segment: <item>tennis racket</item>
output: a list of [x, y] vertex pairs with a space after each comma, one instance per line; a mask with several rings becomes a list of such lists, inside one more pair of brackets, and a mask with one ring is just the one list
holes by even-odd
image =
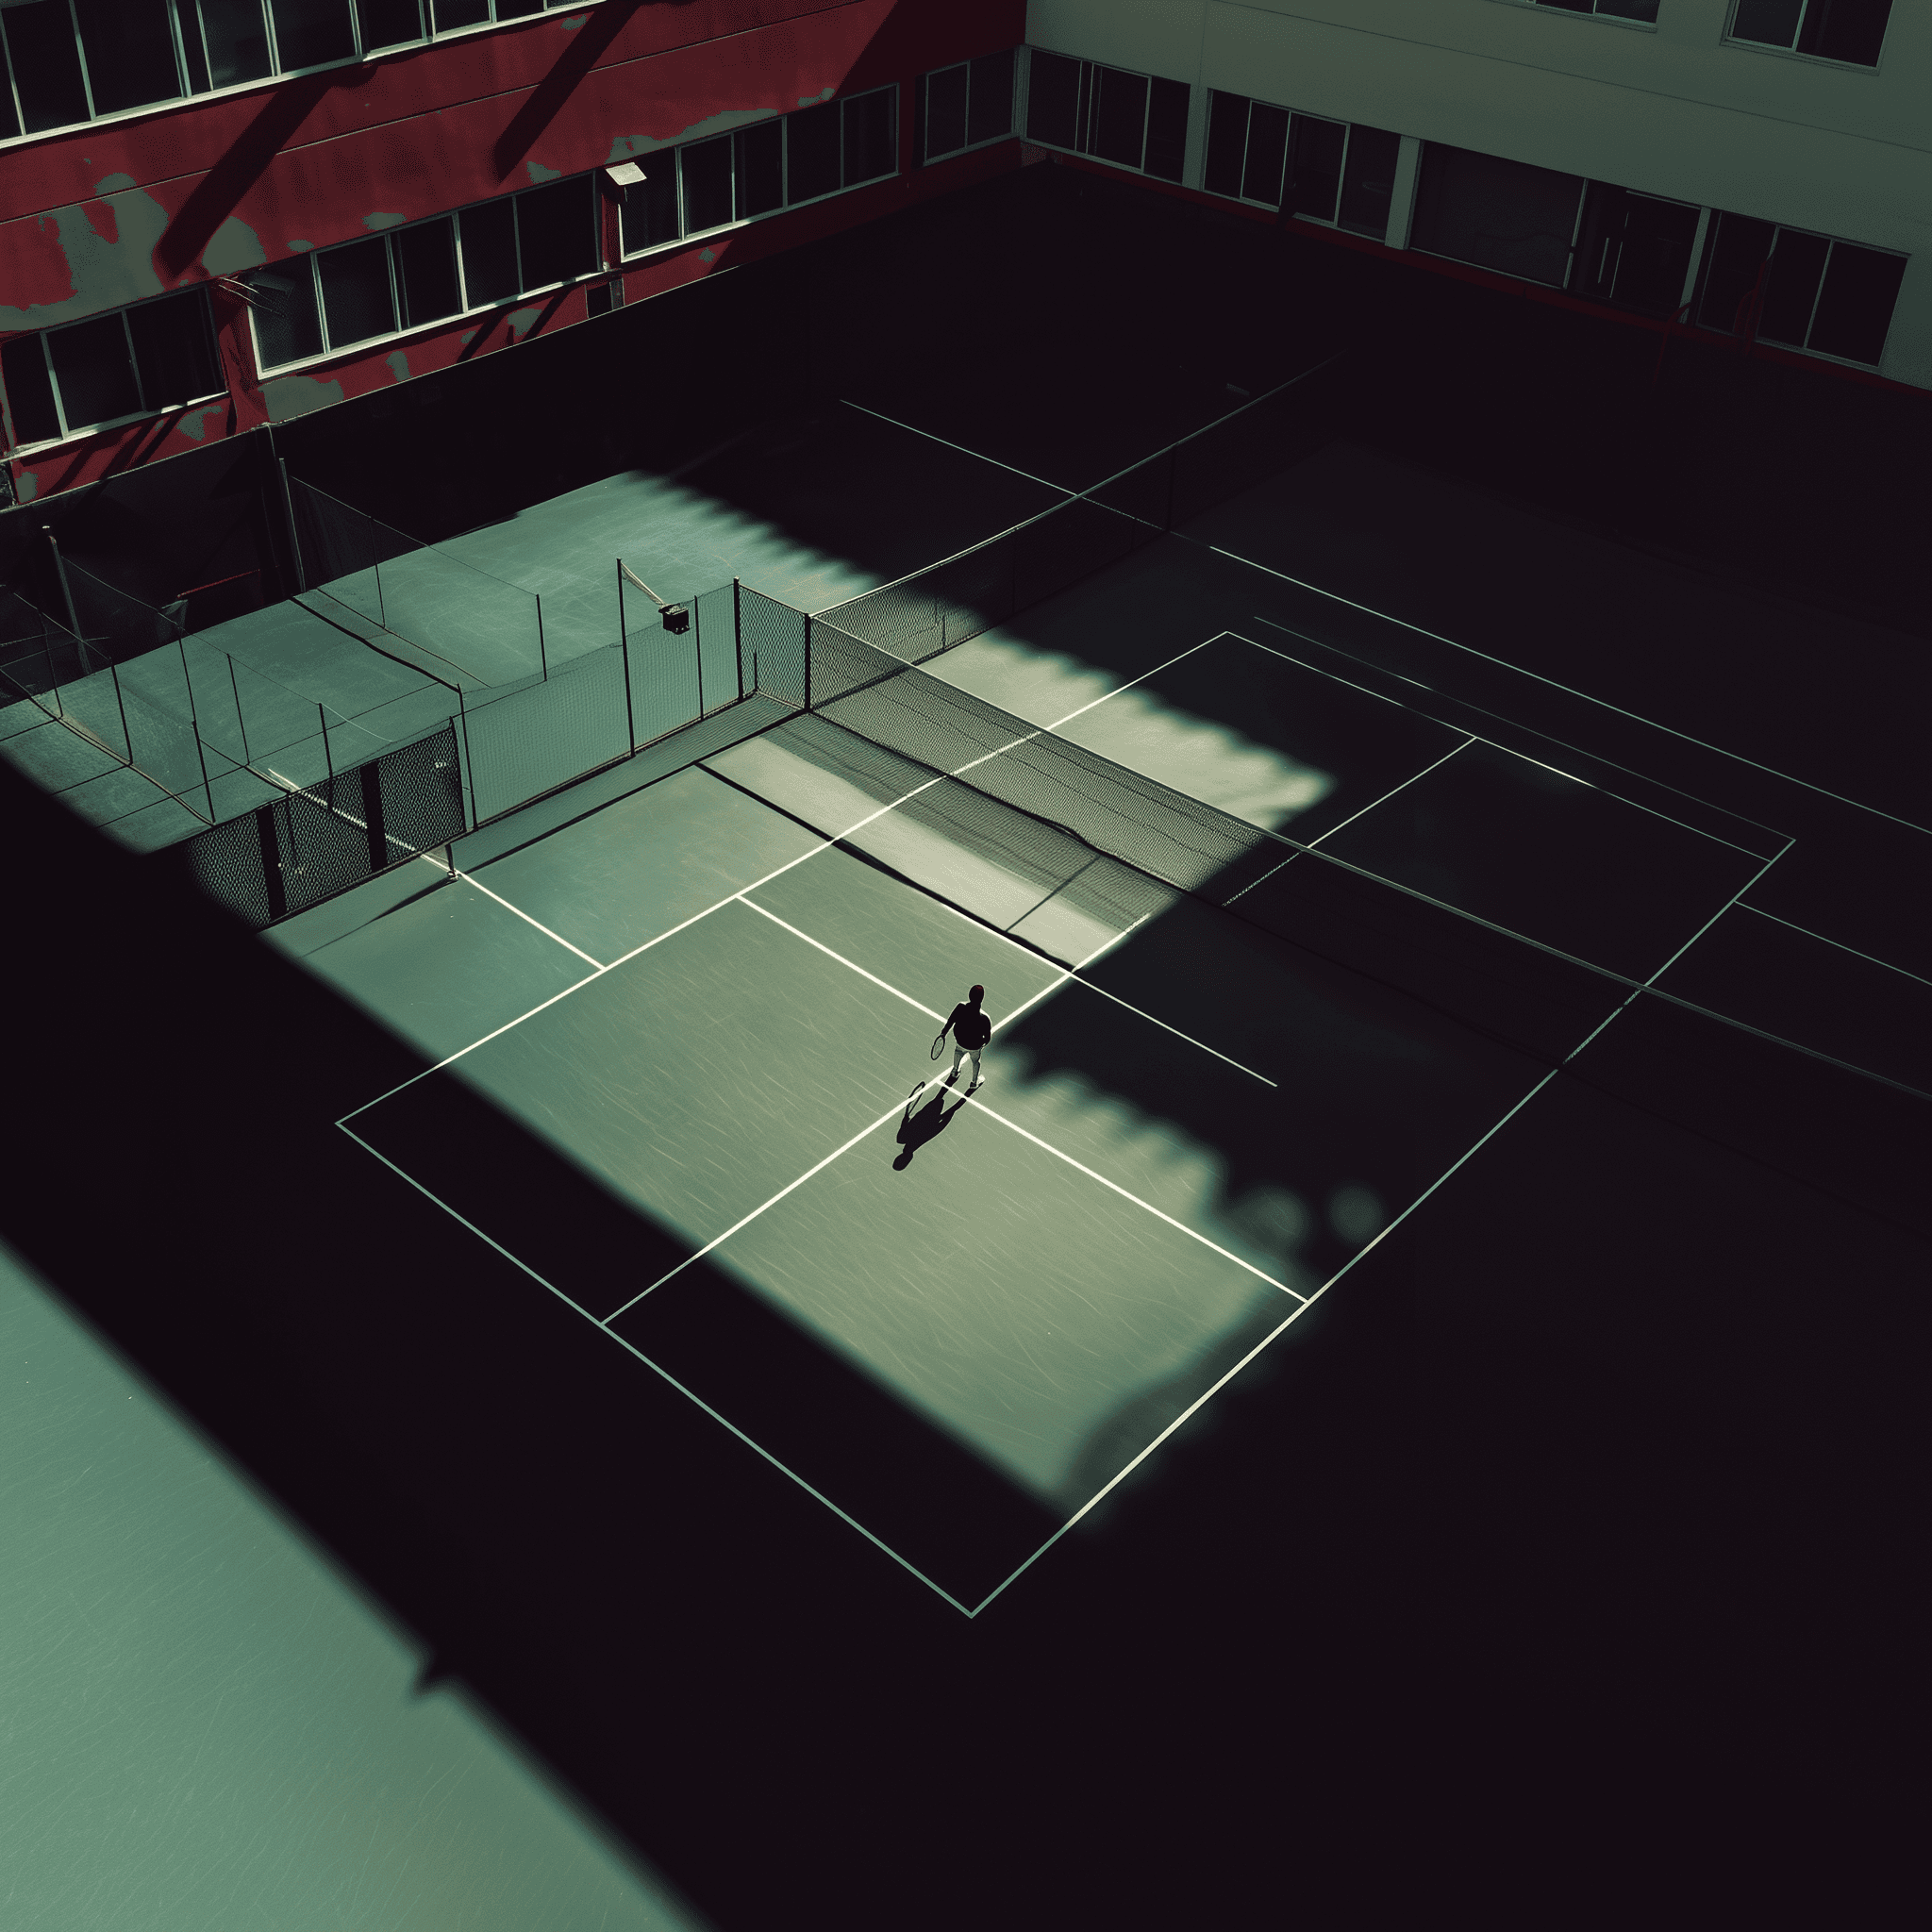
[[943, 1031], [936, 1037], [932, 1044], [930, 1058], [936, 1061], [940, 1058], [943, 1051], [945, 1042], [945, 1034]]

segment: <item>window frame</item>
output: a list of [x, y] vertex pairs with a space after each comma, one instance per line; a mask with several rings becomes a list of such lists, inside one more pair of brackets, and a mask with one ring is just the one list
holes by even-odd
[[1774, 261], [1778, 242], [1787, 232], [1827, 243], [1807, 320], [1804, 343], [1791, 343], [1761, 334], [1762, 294], [1748, 335], [1705, 323], [1700, 319], [1709, 273], [1714, 261], [1723, 217], [1729, 211], [1741, 220], [1765, 220], [1714, 208], [1707, 211], [1705, 239], [1695, 260], [1689, 322], [1691, 326], [1742, 344], [1747, 351], [1760, 344], [1776, 352], [1804, 356], [1873, 375], [1882, 373], [1884, 353], [1896, 314], [1896, 297], [1877, 361], [1866, 362], [1808, 345], [1830, 272], [1833, 252], [1840, 244], [1909, 263], [1911, 252], [1833, 236], [1797, 225], [1770, 221], [1773, 235], [1765, 264]]
[[191, 9], [192, 28], [200, 43], [202, 70], [208, 73], [206, 30], [195, 0], [166, 0], [179, 92], [174, 95], [104, 114], [92, 112], [92, 89], [71, 0], [68, 12], [90, 112], [87, 119], [27, 132], [4, 32], [0, 32], [0, 88], [12, 101], [15, 119], [22, 131], [0, 137], [0, 154], [16, 145], [48, 140], [74, 130], [116, 124], [197, 103], [274, 87], [286, 79], [369, 64], [401, 54], [542, 20], [551, 12], [578, 11], [601, 4], [601, 0], [544, 0], [539, 11], [501, 21], [493, 17], [496, 0], [490, 0], [492, 18], [465, 25], [439, 28], [434, 25], [434, 0], [418, 0], [419, 36], [372, 48], [364, 45], [359, 9], [351, 3], [350, 23], [356, 52], [352, 56], [302, 67], [280, 67], [272, 6], [264, 0], [263, 14], [272, 64], [269, 75], [219, 87], [191, 89], [183, 8]]
[[970, 141], [933, 156], [926, 151], [926, 135], [928, 127], [928, 84], [936, 77], [961, 69], [967, 74], [964, 126], [970, 131], [972, 111], [972, 68], [981, 56], [948, 63], [945, 67], [922, 74], [917, 78], [916, 108], [919, 129], [917, 165], [922, 168], [996, 145], [1003, 141], [1025, 138], [1021, 130], [1023, 94], [1021, 47], [993, 49], [992, 54], [1010, 52], [1013, 56], [1007, 131], [975, 142]]
[[[59, 428], [57, 436], [17, 445], [8, 441], [5, 452], [8, 459], [50, 451], [70, 441], [226, 399], [228, 392], [221, 343], [208, 302], [206, 283], [196, 283], [134, 303], [25, 333], [38, 344], [46, 374]], [[201, 297], [203, 321], [221, 387], [177, 401], [149, 404], [127, 316], [131, 311], [198, 291]], [[142, 406], [136, 411], [76, 426], [71, 424], [58, 375], [48, 344], [48, 338], [66, 329], [99, 322], [110, 314], [120, 321], [130, 371]]]
[[[1267, 211], [1279, 217], [1371, 241], [1377, 239], [1359, 229], [1345, 226], [1340, 220], [1342, 194], [1347, 179], [1350, 155], [1357, 127], [1369, 128], [1370, 125], [1337, 121], [1335, 117], [1253, 97], [1234, 96], [1226, 90], [1209, 90], [1208, 114], [1210, 130], [1214, 94], [1246, 101], [1248, 110], [1243, 128], [1243, 148], [1239, 175], [1245, 181], [1248, 144], [1252, 135], [1254, 107], [1262, 106], [1290, 115], [1282, 182], [1284, 198], [1272, 204], [1239, 194], [1230, 198], [1206, 186], [1205, 173], [1201, 191], [1218, 201], [1232, 200], [1238, 205]], [[1287, 193], [1294, 151], [1295, 123], [1301, 119], [1342, 125], [1345, 136], [1337, 174], [1336, 214], [1328, 218], [1287, 211]], [[1370, 131], [1386, 134], [1397, 131], [1375, 127]], [[1388, 246], [1386, 223], [1380, 243]]]
[[[1049, 152], [1070, 154], [1107, 168], [1179, 187], [1188, 187], [1186, 155], [1191, 135], [1196, 93], [1204, 91], [1198, 83], [1063, 54], [1055, 49], [1036, 48], [1025, 45], [1024, 80], [1016, 87], [1016, 136], [1027, 144]], [[1092, 74], [1104, 71], [1144, 82], [1147, 92], [1141, 118], [1140, 158], [1134, 164], [1116, 161], [1089, 147], [1063, 146], [1033, 133], [1030, 123], [1032, 63], [1036, 53], [1074, 62], [1082, 71], [1076, 81], [1075, 141], [1091, 137], [1096, 112]], [[1154, 88], [1161, 83], [1187, 88], [1189, 138], [1184, 140], [1180, 177], [1150, 173], [1146, 160], [1154, 111]]]
[[[316, 355], [271, 365], [265, 362], [252, 303], [248, 305], [250, 342], [258, 380], [266, 381], [451, 325], [468, 318], [508, 308], [591, 282], [611, 271], [604, 253], [597, 182], [601, 169], [559, 179], [582, 181], [592, 201], [592, 225], [597, 265], [573, 277], [536, 286], [481, 303], [471, 304], [463, 257], [461, 215], [469, 209], [509, 200], [519, 278], [523, 273], [523, 243], [516, 202], [525, 194], [559, 185], [549, 182], [380, 230], [373, 237], [358, 237], [300, 253], [263, 267], [284, 268], [297, 261], [308, 263], [324, 345]], [[320, 276], [319, 258], [342, 247], [360, 245], [372, 238], [385, 241], [392, 312], [401, 325], [389, 332], [341, 345], [332, 344]], [[406, 308], [394, 238], [408, 231], [449, 222], [458, 290], [464, 305], [447, 315], [417, 323], [400, 323]]]
[[[654, 158], [669, 154], [676, 166], [676, 202], [679, 235], [632, 250], [625, 246], [620, 214], [617, 261], [626, 266], [792, 212], [899, 176], [899, 83], [895, 81], [832, 98], [841, 108], [840, 123], [841, 177], [845, 105], [881, 94], [891, 95], [893, 115], [892, 166], [886, 172], [848, 185], [844, 183], [824, 193], [797, 201], [791, 198], [791, 156], [789, 131], [783, 140], [780, 165], [783, 198], [778, 206], [754, 214], [740, 213], [742, 200], [737, 137], [750, 128], [791, 122], [791, 112], [759, 116], [734, 128], [628, 156], [628, 159], [646, 169]], [[732, 217], [728, 222], [699, 230], [685, 229], [684, 151], [720, 140], [732, 141]]]
[[1794, 25], [1792, 44], [1789, 46], [1736, 36], [1733, 29], [1740, 0], [1728, 0], [1720, 44], [1824, 66], [1838, 72], [1874, 75], [1880, 72], [1885, 58], [1891, 22], [1890, 13], [1881, 42], [1879, 58], [1869, 64], [1800, 50], [1796, 44], [1810, 8], [1819, 4], [1821, 0], [1801, 0], [1798, 19]]
[[1600, 0], [1593, 0], [1588, 10], [1554, 4], [1548, 4], [1548, 0], [1501, 0], [1501, 4], [1507, 4], [1523, 10], [1549, 17], [1565, 16], [1574, 19], [1591, 19], [1618, 26], [1655, 33], [1658, 31], [1657, 22], [1638, 20], [1623, 15], [1599, 11]]

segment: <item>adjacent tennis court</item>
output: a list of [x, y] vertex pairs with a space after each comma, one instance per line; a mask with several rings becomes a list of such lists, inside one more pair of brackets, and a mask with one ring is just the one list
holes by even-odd
[[[1224, 632], [1182, 648], [1043, 732], [926, 671], [903, 670], [520, 844], [500, 827], [488, 858], [351, 930], [283, 941], [418, 1042], [437, 1064], [341, 1124], [375, 1157], [636, 1357], [643, 1390], [675, 1389], [967, 1614], [977, 1612], [1299, 1315], [1757, 875], [1768, 857], [1317, 672], [1256, 641]], [[968, 1096], [928, 1055], [939, 1024], [976, 982], [994, 1024], [981, 1089]]]

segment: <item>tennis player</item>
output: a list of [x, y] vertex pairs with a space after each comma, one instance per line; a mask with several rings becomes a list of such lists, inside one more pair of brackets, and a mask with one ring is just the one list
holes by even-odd
[[982, 1083], [981, 1054], [991, 1036], [991, 1025], [982, 1009], [984, 988], [975, 984], [970, 989], [968, 1002], [955, 1006], [941, 1032], [941, 1041], [949, 1031], [954, 1039], [954, 1066], [944, 1084], [949, 1087], [957, 1082], [962, 1058], [970, 1056], [972, 1063], [972, 1079], [967, 1091], [970, 1095]]

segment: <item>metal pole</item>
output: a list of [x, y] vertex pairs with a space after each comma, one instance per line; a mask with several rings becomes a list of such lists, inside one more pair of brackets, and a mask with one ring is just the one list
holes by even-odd
[[733, 594], [733, 627], [738, 695], [741, 700], [745, 696], [743, 678], [743, 661], [740, 600], [740, 581], [735, 575], [732, 583]]
[[128, 763], [132, 765], [132, 743], [116, 668], [110, 661], [108, 667], [123, 727], [124, 742], [126, 747]]
[[812, 660], [811, 618], [802, 613], [805, 628], [804, 673], [804, 708], [808, 712], [811, 708], [811, 683]]
[[275, 458], [279, 476], [288, 535], [291, 545], [295, 586], [298, 592], [307, 589], [299, 534], [293, 511], [291, 488], [286, 459]]
[[223, 654], [227, 657], [231, 676], [231, 687], [235, 699], [238, 728], [244, 753], [243, 766], [252, 765], [252, 757], [246, 741], [245, 726], [239, 692], [234, 658], [231, 654]]
[[324, 705], [318, 702], [318, 713], [325, 761], [331, 791], [331, 805], [333, 802], [333, 784], [334, 773], [327, 737], [325, 710]]
[[378, 622], [382, 628], [388, 629], [380, 572], [380, 545], [375, 533], [379, 526], [373, 515], [367, 518], [371, 527], [372, 570], [375, 579], [378, 600]]
[[620, 649], [624, 674], [627, 744], [631, 752], [635, 753], [636, 745], [630, 667], [628, 662], [627, 641], [623, 623], [623, 584], [620, 565], [620, 574], [618, 586], [620, 617]]
[[60, 550], [50, 525], [42, 525], [43, 532], [47, 538], [67, 615], [69, 632], [78, 643], [80, 632], [69, 581]]
[[536, 606], [537, 625], [540, 651], [540, 667], [543, 680], [547, 682], [547, 663], [541, 599], [541, 593], [532, 593]]
[[[467, 804], [470, 824], [474, 825], [476, 820], [474, 769], [468, 742], [466, 710], [461, 688], [458, 687], [458, 717], [461, 740], [463, 769], [468, 780], [469, 794]], [[452, 844], [451, 867], [454, 877], [455, 872]]]
[[198, 758], [201, 768], [208, 803], [208, 823], [211, 825], [215, 823], [213, 809], [211, 789], [207, 769], [205, 754], [200, 738], [197, 725], [191, 720], [191, 726], [196, 742]]
[[693, 645], [696, 663], [697, 691], [697, 717], [701, 720], [705, 714], [703, 685], [702, 646], [702, 620], [692, 625]]

